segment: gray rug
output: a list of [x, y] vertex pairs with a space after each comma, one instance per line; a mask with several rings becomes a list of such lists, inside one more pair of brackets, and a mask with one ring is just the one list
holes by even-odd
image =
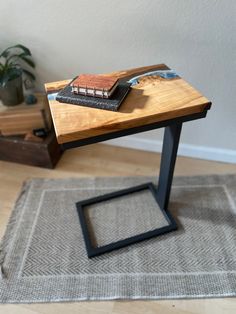
[[[26, 183], [13, 211], [7, 230], [2, 243], [0, 261], [1, 268], [0, 291], [0, 303], [47, 302], [89, 300], [191, 298], [236, 296], [236, 176], [181, 177], [175, 178], [171, 198], [170, 210], [177, 220], [179, 227], [177, 231], [88, 260], [86, 253], [75, 205], [76, 201], [156, 179], [154, 178], [104, 178], [49, 180], [37, 179]], [[167, 224], [155, 205], [149, 192], [142, 193], [115, 200], [112, 205], [108, 202], [86, 209], [94, 232], [94, 243], [100, 245]]]

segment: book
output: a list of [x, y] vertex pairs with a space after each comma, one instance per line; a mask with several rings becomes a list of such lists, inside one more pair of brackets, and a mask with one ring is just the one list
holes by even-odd
[[56, 99], [58, 102], [90, 107], [94, 108], [107, 110], [114, 111], [118, 111], [119, 108], [123, 100], [124, 100], [128, 93], [130, 89], [130, 83], [118, 83], [117, 87], [116, 87], [115, 91], [110, 98], [100, 98], [76, 94], [72, 91], [72, 82], [69, 84], [56, 95]]
[[114, 92], [118, 84], [118, 79], [115, 77], [111, 77], [99, 75], [85, 74], [81, 74], [73, 81], [71, 85], [72, 87], [72, 92], [76, 93], [77, 94], [81, 94], [87, 96], [99, 97], [104, 98], [110, 98], [111, 96]]
[[36, 104], [30, 105], [23, 103], [19, 105], [12, 107], [7, 107], [2, 105], [0, 100], [0, 134], [5, 136], [25, 134], [35, 129], [42, 128], [49, 130], [51, 129], [52, 121], [47, 99], [44, 94], [36, 94], [38, 100]]

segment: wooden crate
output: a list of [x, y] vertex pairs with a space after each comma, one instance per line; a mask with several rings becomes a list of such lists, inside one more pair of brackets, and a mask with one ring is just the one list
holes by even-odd
[[0, 136], [0, 159], [5, 161], [9, 161], [19, 163], [47, 168], [54, 168], [60, 157], [62, 153], [61, 147], [57, 142], [54, 130], [52, 130], [44, 140], [40, 143], [31, 141], [25, 141], [23, 136], [16, 136], [6, 137]]
[[23, 134], [30, 132], [34, 129], [44, 128], [50, 130], [52, 123], [50, 112], [46, 95], [38, 93], [36, 94], [37, 98], [37, 103], [32, 105], [28, 105], [24, 103], [16, 106], [10, 107], [5, 106], [0, 102], [0, 131], [1, 135], [9, 136]]

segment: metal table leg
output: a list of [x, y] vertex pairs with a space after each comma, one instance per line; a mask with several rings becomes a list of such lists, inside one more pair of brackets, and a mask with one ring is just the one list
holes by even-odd
[[[115, 192], [89, 199], [81, 201], [76, 204], [87, 252], [89, 258], [99, 255], [133, 244], [177, 229], [177, 225], [170, 213], [168, 211], [168, 206], [172, 182], [174, 170], [182, 124], [183, 123], [179, 122], [165, 127], [160, 170], [159, 180], [157, 190], [152, 183], [149, 183]], [[143, 190], [145, 189], [149, 189], [160, 208], [168, 223], [166, 226], [159, 228], [140, 234], [99, 247], [93, 247], [90, 236], [84, 213], [84, 208], [89, 205], [105, 201], [118, 197]]]
[[165, 127], [165, 130], [162, 151], [159, 178], [157, 194], [157, 197], [159, 205], [162, 209], [167, 210], [168, 208], [169, 201], [172, 182], [175, 165], [180, 136], [182, 127], [182, 123], [178, 123]]

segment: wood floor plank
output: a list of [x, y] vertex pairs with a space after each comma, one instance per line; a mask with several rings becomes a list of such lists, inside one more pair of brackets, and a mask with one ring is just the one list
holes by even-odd
[[236, 305], [236, 298], [228, 298], [226, 299], [211, 299], [189, 300], [174, 300], [152, 301], [120, 301], [115, 303], [114, 307], [113, 314], [150, 314], [167, 314], [171, 313], [176, 314], [196, 314], [209, 313], [231, 314], [235, 313]]
[[73, 313], [90, 314], [112, 314], [113, 312], [114, 302], [104, 302], [100, 301], [102, 302], [78, 302], [70, 303], [66, 302], [62, 303], [40, 304], [24, 305], [24, 306], [28, 311], [28, 309], [32, 309], [38, 313], [43, 314], [61, 314], [70, 313], [75, 314]]
[[39, 312], [34, 310], [31, 308], [25, 308], [25, 307], [21, 305], [10, 304], [8, 305], [1, 305], [0, 308], [0, 314], [39, 314]]

